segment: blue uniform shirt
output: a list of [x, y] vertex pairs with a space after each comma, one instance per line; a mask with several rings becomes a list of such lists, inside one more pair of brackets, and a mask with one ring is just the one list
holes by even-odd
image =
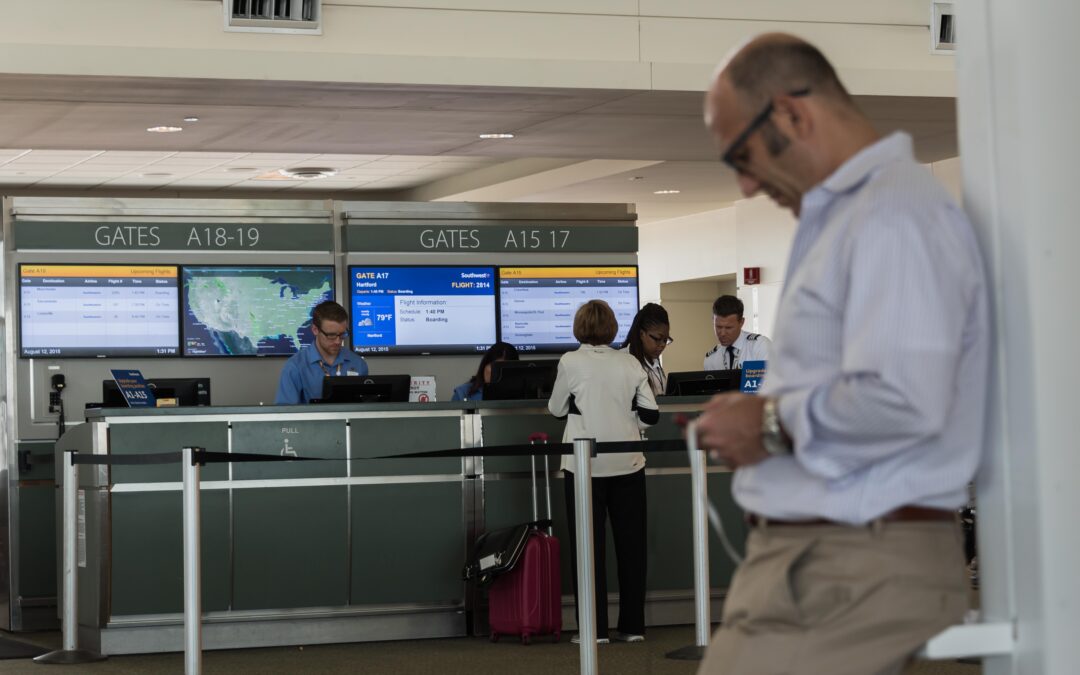
[[[313, 398], [322, 397], [323, 380], [327, 373], [320, 364], [322, 357], [313, 343], [302, 347], [298, 352], [288, 359], [282, 371], [274, 404], [292, 404], [307, 403]], [[329, 375], [337, 376], [356, 375], [362, 376], [368, 374], [368, 365], [364, 359], [347, 348], [343, 347], [332, 365], [327, 368]]]
[[453, 392], [452, 401], [478, 401], [483, 400], [483, 389], [482, 387], [476, 391], [471, 393], [469, 391], [472, 386], [472, 381], [470, 380], [456, 387]]

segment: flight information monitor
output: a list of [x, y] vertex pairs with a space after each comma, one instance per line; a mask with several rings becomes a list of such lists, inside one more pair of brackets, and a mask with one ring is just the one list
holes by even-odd
[[20, 290], [20, 357], [112, 357], [177, 356], [179, 350], [177, 266], [109, 265], [21, 264], [19, 268]]
[[495, 276], [494, 267], [450, 266], [349, 266], [353, 350], [362, 354], [412, 355], [425, 354], [471, 354], [485, 351], [496, 341]]
[[310, 329], [312, 309], [321, 302], [334, 299], [334, 268], [330, 266], [184, 266], [182, 270], [183, 290], [183, 355], [188, 356], [268, 356], [291, 355], [314, 339]]
[[637, 268], [633, 266], [598, 266], [578, 267], [563, 266], [559, 267], [499, 267], [501, 340], [514, 345], [521, 352], [563, 352], [576, 348], [579, 344], [573, 334], [573, 322], [576, 311], [585, 302], [595, 299], [605, 300], [614, 311], [619, 327], [614, 345], [622, 345], [638, 308], [638, 291]]

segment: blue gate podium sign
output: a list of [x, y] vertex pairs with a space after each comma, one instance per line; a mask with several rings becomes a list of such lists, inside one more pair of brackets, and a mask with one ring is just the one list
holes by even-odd
[[112, 369], [111, 374], [123, 395], [128, 407], [156, 407], [156, 398], [139, 370], [132, 370]]
[[760, 361], [747, 361], [742, 364], [741, 388], [741, 392], [754, 394], [758, 393], [766, 372], [766, 361], [762, 360]]

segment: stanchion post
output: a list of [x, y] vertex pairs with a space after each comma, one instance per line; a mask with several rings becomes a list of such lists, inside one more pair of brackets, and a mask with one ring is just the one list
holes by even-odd
[[681, 648], [665, 654], [668, 658], [683, 660], [701, 660], [711, 637], [710, 605], [711, 595], [709, 573], [707, 477], [705, 454], [697, 447], [696, 422], [691, 420], [686, 429], [686, 437], [691, 475], [692, 529], [694, 577], [695, 635], [695, 645]]
[[574, 451], [574, 477], [578, 595], [578, 623], [580, 646], [581, 675], [598, 675], [598, 666], [594, 580], [594, 560], [592, 522], [591, 459], [595, 451], [595, 439], [575, 439], [573, 443]]
[[62, 519], [62, 615], [61, 619], [62, 637], [62, 649], [53, 651], [34, 658], [35, 662], [45, 664], [78, 664], [104, 660], [107, 656], [91, 651], [78, 649], [77, 578], [78, 563], [77, 558], [79, 469], [75, 461], [76, 450], [64, 452], [66, 460], [63, 464]]
[[185, 675], [202, 675], [201, 607], [200, 522], [200, 472], [196, 457], [196, 451], [201, 452], [201, 448], [184, 447], [182, 451], [183, 517], [184, 594], [184, 635]]

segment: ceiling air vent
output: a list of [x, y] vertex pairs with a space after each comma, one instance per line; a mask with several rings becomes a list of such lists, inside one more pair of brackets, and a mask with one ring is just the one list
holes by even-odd
[[955, 53], [956, 37], [956, 22], [954, 8], [954, 2], [933, 0], [931, 4], [931, 54], [950, 54]]
[[322, 35], [321, 8], [322, 0], [223, 0], [225, 30], [233, 32], [254, 32]]

